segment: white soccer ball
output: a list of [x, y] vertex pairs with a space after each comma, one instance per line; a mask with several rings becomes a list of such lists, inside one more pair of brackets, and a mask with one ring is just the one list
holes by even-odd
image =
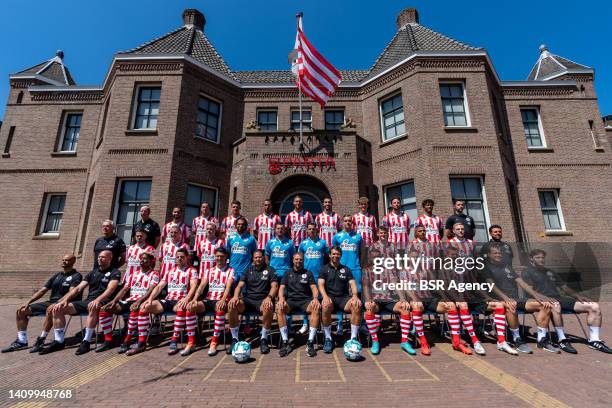
[[361, 360], [362, 356], [361, 357], [362, 345], [357, 340], [352, 339], [345, 342], [343, 349], [345, 358], [350, 361], [357, 361]]
[[240, 341], [236, 343], [232, 351], [232, 356], [237, 363], [243, 363], [249, 361], [251, 356], [251, 348], [250, 344], [244, 341]]

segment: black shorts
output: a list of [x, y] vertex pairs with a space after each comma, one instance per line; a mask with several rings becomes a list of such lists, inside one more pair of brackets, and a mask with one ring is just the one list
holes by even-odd
[[525, 313], [526, 311], [526, 304], [529, 299], [525, 298], [521, 298], [516, 300], [516, 308], [517, 312], [520, 312]]
[[171, 300], [163, 299], [159, 301], [162, 306], [164, 314], [165, 313], [169, 313], [174, 312], [174, 307], [179, 302], [175, 300]]
[[487, 310], [487, 306], [488, 308], [487, 302], [483, 300], [477, 300], [479, 301], [473, 300], [475, 301], [469, 301], [467, 302], [469, 311], [473, 314], [477, 314], [476, 313], [484, 315], [488, 313]]
[[88, 306], [91, 301], [92, 300], [82, 300], [80, 301], [75, 301], [70, 303], [75, 309], [77, 315], [85, 314], [89, 314], [88, 307]]
[[216, 311], [217, 303], [220, 301], [216, 300], [206, 300], [202, 301], [204, 302], [205, 313], [214, 312]]
[[130, 310], [131, 306], [136, 302], [132, 301], [122, 301], [124, 300], [120, 301], [116, 304], [120, 307], [120, 314], [125, 315], [123, 314], [128, 314], [132, 311]]
[[575, 310], [576, 299], [575, 299], [571, 297], [557, 297], [556, 300], [560, 303], [562, 311], [570, 312], [574, 312]]
[[307, 300], [293, 301], [292, 301], [288, 299], [286, 301], [289, 308], [288, 314], [297, 314], [301, 313], [304, 314], [308, 314], [307, 310], [310, 303], [311, 303], [312, 299]]
[[351, 296], [346, 295], [348, 296], [337, 297], [329, 296], [332, 301], [333, 309], [332, 308], [332, 313], [344, 312], [347, 303], [351, 300]]
[[45, 315], [48, 308], [56, 302], [44, 301], [43, 302], [33, 303], [29, 305], [30, 311], [31, 309], [32, 316], [36, 316]]
[[242, 300], [244, 304], [245, 307], [244, 312], [247, 313], [261, 313], [261, 306], [265, 298], [260, 300], [244, 297]]
[[424, 311], [433, 313], [437, 313], [437, 309], [440, 302], [441, 301], [437, 298], [426, 298], [428, 299], [424, 299], [421, 301], [423, 305], [424, 309]]
[[378, 312], [382, 312], [397, 313], [394, 311], [394, 307], [397, 302], [396, 301], [380, 300], [374, 300], [378, 308]]

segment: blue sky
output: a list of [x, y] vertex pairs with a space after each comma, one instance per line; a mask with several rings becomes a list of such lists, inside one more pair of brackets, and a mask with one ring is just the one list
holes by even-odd
[[0, 76], [4, 81], [0, 87], [0, 118], [3, 118], [8, 89], [8, 75], [29, 67], [52, 57], [57, 49], [64, 50], [66, 63], [79, 85], [99, 85], [103, 80], [114, 53], [134, 47], [180, 26], [182, 9], [190, 7], [198, 8], [207, 18], [205, 33], [232, 69], [288, 69], [287, 56], [293, 45], [295, 34], [295, 12], [304, 11], [304, 29], [309, 38], [332, 63], [341, 69], [367, 69], [395, 33], [395, 17], [405, 6], [418, 8], [422, 24], [465, 43], [486, 48], [501, 79], [506, 80], [524, 80], [539, 55], [538, 46], [546, 42], [551, 52], [596, 69], [596, 89], [602, 114], [612, 114], [612, 71], [611, 67], [612, 6], [608, 0], [593, 0], [583, 5], [568, 1], [491, 1], [477, 0], [465, 1], [429, 0], [394, 1], [318, 0], [303, 1], [285, 0], [211, 0], [207, 1], [125, 0], [88, 1], [58, 0], [52, 2], [35, 0], [28, 2], [13, 1], [4, 3], [0, 15]]

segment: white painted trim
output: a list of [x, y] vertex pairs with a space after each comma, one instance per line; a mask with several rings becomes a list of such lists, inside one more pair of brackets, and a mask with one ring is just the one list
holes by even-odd
[[53, 80], [38, 74], [31, 75], [15, 74], [16, 75], [11, 75], [10, 74], [9, 79], [34, 79], [42, 81], [48, 83], [52, 85], [61, 86], [66, 86], [66, 84]]
[[[125, 181], [147, 181], [151, 182], [151, 191], [153, 186], [152, 177], [117, 177], [116, 189], [114, 192], [115, 196], [113, 206], [113, 213], [112, 220], [114, 224], [114, 231], [116, 235], [118, 231], [118, 224], [117, 219], [118, 215], [119, 207], [120, 194], [122, 186]], [[151, 195], [147, 204], [150, 205]]]
[[52, 197], [57, 196], [65, 196], [64, 204], [64, 208], [62, 212], [62, 218], [60, 222], [59, 228], [61, 228], [64, 212], [65, 214], [65, 209], [67, 193], [45, 193], [45, 199], [44, 208], [40, 225], [38, 233], [38, 236], [59, 236], [60, 231], [48, 232], [43, 232], [47, 221], [49, 205]]
[[278, 130], [278, 119], [279, 115], [277, 106], [276, 108], [257, 107], [259, 108], [256, 108], [256, 122], [258, 127], [259, 125], [259, 113], [262, 112], [275, 112], [276, 114], [276, 130]]
[[542, 141], [542, 146], [536, 146], [532, 147], [528, 145], [525, 138], [525, 140], [528, 150], [548, 149], [548, 146], [546, 140], [541, 117], [540, 111], [540, 107], [536, 105], [520, 105], [520, 111], [525, 110], [535, 110], [537, 115], [538, 125], [538, 129], [540, 133], [541, 143]]
[[[564, 219], [560, 202], [560, 189], [555, 189], [546, 188], [542, 189], [537, 189], [538, 193], [538, 202], [539, 200], [539, 192], [553, 192], [555, 200], [556, 209], [558, 213], [559, 219], [561, 225], [561, 229], [546, 229], [545, 225], [545, 232], [554, 231], [567, 231]], [[542, 210], [540, 203], [540, 208], [543, 218], [544, 216]]]
[[[408, 134], [406, 124], [406, 116], [405, 107], [403, 99], [403, 94], [401, 88], [378, 99], [379, 120], [380, 124], [380, 143], [385, 143], [403, 137]], [[383, 116], [382, 107], [383, 102], [393, 98], [398, 95], [400, 95], [402, 102], [402, 109], [404, 116], [404, 126], [405, 130], [403, 134], [397, 135], [389, 139], [385, 139], [385, 128]]]
[[[210, 190], [214, 190], [215, 194], [214, 199], [214, 210], [212, 214], [213, 216], [218, 217], [219, 209], [219, 188], [217, 187], [207, 185], [198, 183], [190, 182], [188, 180], [187, 184], [185, 200], [185, 206], [187, 205], [186, 200], [187, 202], [187, 197], [188, 189], [189, 185], [192, 185], [196, 187], [205, 188]], [[198, 217], [200, 213], [200, 208], [202, 203], [198, 203]], [[190, 226], [192, 225], [187, 224]]]
[[[439, 82], [439, 86], [447, 84], [450, 85], [458, 84], [462, 86], [464, 108], [466, 119], [466, 125], [462, 126], [451, 126], [445, 125], [445, 127], [455, 129], [468, 128], [472, 127], [471, 119], [468, 101], [467, 94], [467, 88], [465, 80], [443, 80]], [[442, 114], [444, 120], [444, 107], [442, 104]], [[442, 100], [442, 96], [440, 93], [440, 100]]]
[[577, 85], [576, 81], [571, 80], [545, 81], [538, 80], [536, 81], [502, 81], [501, 84], [502, 87], [563, 87], [574, 87]]
[[[141, 83], [137, 82], [136, 84], [135, 91], [132, 98], [131, 113], [129, 128], [129, 130], [157, 130], [157, 122], [155, 128], [136, 128], [136, 119], [138, 107], [138, 98], [141, 88], [152, 88], [159, 87], [160, 91], [160, 95], [159, 110], [161, 112], [162, 87], [162, 83], [154, 82], [149, 83], [143, 82]], [[159, 118], [159, 113], [157, 114], [158, 118]]]
[[[211, 140], [204, 137], [199, 136], [196, 134], [194, 134], [194, 137], [199, 140], [203, 140], [217, 144], [220, 144], [221, 134], [222, 117], [223, 111], [223, 101], [213, 97], [208, 94], [204, 93], [199, 93], [198, 98], [198, 105], [199, 105], [199, 100], [201, 96], [219, 104], [219, 117], [217, 127], [217, 131], [216, 140]], [[197, 106], [196, 105], [196, 110], [199, 111], [199, 106]], [[196, 127], [197, 125], [197, 112], [196, 114]]]
[[[66, 132], [68, 121], [68, 116], [70, 115], [81, 114], [81, 123], [82, 125], [83, 114], [83, 110], [64, 110], [63, 115], [62, 124], [60, 137], [58, 141], [58, 144], [55, 149], [55, 153], [76, 153], [78, 146], [78, 140], [76, 141], [74, 150], [61, 150], [66, 134]], [[79, 138], [80, 136], [80, 131], [81, 125], [79, 128]]]
[[[488, 229], [491, 225], [488, 207], [487, 200], [485, 184], [483, 175], [465, 174], [454, 174], [449, 176], [449, 184], [452, 179], [468, 179], [466, 178], [479, 179], [481, 186], [481, 191], [483, 203], [483, 207], [485, 227], [485, 233], [486, 237], [489, 237]], [[452, 197], [452, 190], [451, 195]]]

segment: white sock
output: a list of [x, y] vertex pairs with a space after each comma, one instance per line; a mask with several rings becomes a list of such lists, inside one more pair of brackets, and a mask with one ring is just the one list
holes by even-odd
[[263, 339], [267, 339], [269, 335], [270, 329], [266, 329], [265, 327], [262, 327], [261, 332], [261, 338]]
[[539, 341], [543, 339], [547, 336], [548, 330], [547, 328], [537, 327], [537, 341]]
[[95, 329], [91, 328], [85, 328], [86, 332], [83, 340], [86, 341], [91, 342], [91, 340], [95, 332]]
[[513, 341], [516, 341], [519, 337], [520, 339], [520, 330], [521, 329], [517, 328], [516, 329], [510, 328], [511, 334], [512, 332]]
[[589, 326], [589, 341], [593, 342], [594, 341], [600, 341], [599, 333], [600, 329], [600, 327], [593, 326]]
[[283, 341], [288, 341], [288, 327], [286, 326], [282, 326], [284, 327], [280, 327], [280, 331], [281, 335]]
[[555, 327], [555, 331], [557, 332], [558, 340], [561, 341], [566, 339], [566, 337], [564, 333], [564, 328], [562, 327]]
[[360, 326], [358, 325], [351, 324], [351, 339], [356, 339], [358, 336]]
[[317, 330], [317, 328], [315, 327], [310, 327], [309, 332], [309, 341], [314, 341], [316, 336]]
[[325, 326], [323, 327], [324, 333], [324, 335], [326, 339], [332, 339], [331, 332], [331, 326]]
[[56, 328], [58, 329], [54, 329], [54, 337], [56, 342], [63, 343], [64, 341], [64, 335], [65, 329], [63, 328]]
[[237, 327], [232, 327], [230, 328], [231, 334], [233, 339], [238, 339], [239, 333], [239, 327], [241, 326], [235, 326]]
[[306, 317], [304, 317], [303, 322], [303, 326], [306, 327], [308, 326], [308, 318]]
[[17, 334], [17, 338], [20, 343], [28, 344], [27, 343], [27, 331], [18, 331]]
[[48, 336], [49, 332], [44, 330], [43, 330], [40, 335], [39, 337], [44, 339], [45, 338]]

